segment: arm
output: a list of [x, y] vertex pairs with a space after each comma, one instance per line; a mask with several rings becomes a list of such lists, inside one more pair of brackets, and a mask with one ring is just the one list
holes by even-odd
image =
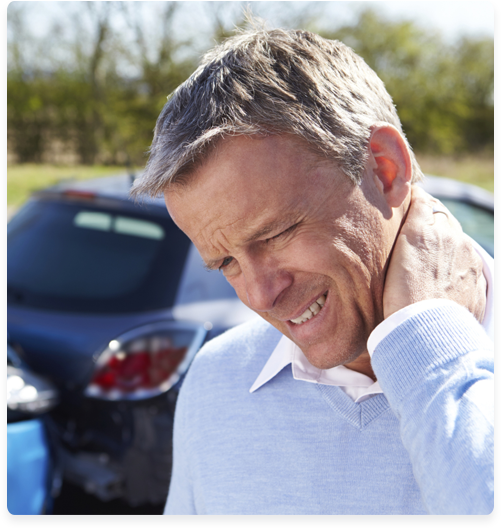
[[[392, 408], [400, 421], [402, 440], [409, 453], [424, 502], [431, 513], [491, 513], [493, 505], [493, 345], [475, 318], [481, 320], [484, 312], [486, 287], [481, 261], [452, 215], [431, 214], [432, 199], [421, 190], [414, 188], [412, 203], [406, 221], [396, 242], [385, 283], [384, 304], [385, 320], [380, 326], [390, 330], [381, 334], [381, 328], [376, 329], [369, 341], [373, 369]], [[402, 318], [402, 313], [411, 313], [408, 318]], [[399, 324], [393, 324], [399, 317]]]
[[402, 441], [409, 453], [416, 479], [420, 487], [424, 503], [431, 514], [489, 514], [493, 509], [493, 432], [493, 403], [494, 399], [492, 343], [474, 317], [465, 309], [451, 302], [431, 308], [404, 321], [377, 345], [373, 353], [372, 366], [389, 403], [399, 420]]

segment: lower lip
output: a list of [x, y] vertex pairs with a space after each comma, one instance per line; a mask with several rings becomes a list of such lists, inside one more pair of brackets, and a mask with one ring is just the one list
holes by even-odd
[[290, 320], [286, 322], [293, 340], [295, 341], [309, 343], [315, 340], [314, 338], [318, 337], [318, 334], [321, 329], [320, 328], [328, 314], [329, 308], [330, 295], [327, 295], [325, 303], [321, 310], [317, 314], [307, 321], [301, 324], [292, 323]]

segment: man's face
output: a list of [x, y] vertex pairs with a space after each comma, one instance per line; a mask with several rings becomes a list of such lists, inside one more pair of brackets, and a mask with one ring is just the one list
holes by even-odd
[[377, 186], [372, 172], [366, 172], [362, 185], [356, 186], [330, 162], [316, 158], [298, 140], [285, 136], [258, 138], [238, 136], [222, 140], [211, 157], [191, 175], [187, 186], [168, 191], [165, 195], [167, 207], [175, 222], [192, 239], [209, 268], [220, 269], [244, 303], [297, 344], [313, 366], [326, 369], [342, 364], [347, 365], [365, 351], [367, 339], [373, 328], [383, 319], [382, 296], [385, 268], [401, 218], [396, 218]]

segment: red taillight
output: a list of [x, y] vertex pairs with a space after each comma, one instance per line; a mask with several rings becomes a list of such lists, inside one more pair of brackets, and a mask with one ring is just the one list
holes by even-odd
[[170, 347], [153, 353], [147, 350], [140, 352], [134, 352], [127, 354], [120, 352], [111, 357], [107, 363], [96, 371], [91, 383], [106, 391], [113, 389], [117, 389], [123, 392], [128, 393], [141, 389], [152, 389], [158, 387], [174, 373], [184, 357], [188, 347]]
[[88, 199], [92, 199], [96, 198], [96, 193], [94, 192], [81, 190], [73, 189], [68, 189], [63, 192], [63, 195], [69, 197]]
[[137, 331], [128, 339], [128, 335], [122, 336], [122, 339], [112, 341], [98, 362], [90, 384], [86, 391], [87, 395], [100, 398], [111, 399], [146, 397], [168, 390], [179, 378], [183, 370], [187, 367], [188, 351], [193, 355], [202, 343], [206, 332], [199, 328], [175, 328], [168, 330], [159, 329], [155, 332], [151, 332], [152, 324], [147, 328], [150, 332], [137, 336]]

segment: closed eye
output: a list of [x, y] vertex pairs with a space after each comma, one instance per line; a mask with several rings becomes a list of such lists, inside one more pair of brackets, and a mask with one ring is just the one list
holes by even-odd
[[[276, 235], [272, 237], [265, 239], [264, 241], [267, 245], [271, 241], [276, 240], [287, 235], [291, 233], [299, 226], [300, 222], [298, 222]], [[219, 271], [222, 271], [230, 265], [234, 259], [233, 257], [229, 256], [224, 258], [221, 264], [218, 268]]]
[[298, 227], [299, 223], [300, 222], [298, 222], [280, 233], [274, 236], [267, 239], [266, 238], [266, 243], [268, 243], [270, 241], [274, 240], [291, 233], [292, 232]]

